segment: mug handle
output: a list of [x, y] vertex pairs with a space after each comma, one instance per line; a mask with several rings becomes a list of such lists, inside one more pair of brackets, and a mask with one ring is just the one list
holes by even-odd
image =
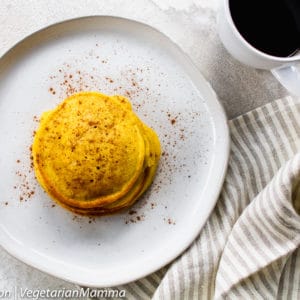
[[271, 70], [272, 73], [279, 82], [292, 94], [296, 96], [300, 96], [300, 63], [296, 64], [290, 65], [285, 65], [272, 69]]

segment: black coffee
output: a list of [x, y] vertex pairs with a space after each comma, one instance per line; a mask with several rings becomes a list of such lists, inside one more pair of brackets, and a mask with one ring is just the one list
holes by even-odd
[[255, 48], [263, 52], [274, 56], [285, 57], [292, 55], [296, 50], [300, 48], [300, 0], [229, 0], [231, 15], [236, 27], [242, 36]]

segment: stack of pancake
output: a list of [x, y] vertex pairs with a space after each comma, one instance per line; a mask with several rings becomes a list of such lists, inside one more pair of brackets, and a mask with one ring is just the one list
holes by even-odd
[[57, 203], [71, 211], [83, 215], [104, 215], [113, 213], [130, 206], [143, 194], [153, 181], [160, 156], [160, 144], [156, 133], [142, 122], [133, 111], [129, 100], [121, 95], [109, 96], [95, 92], [82, 92], [71, 96], [65, 100], [53, 110], [46, 112], [42, 115], [40, 125], [35, 135], [32, 150], [33, 161], [36, 178], [44, 189]]

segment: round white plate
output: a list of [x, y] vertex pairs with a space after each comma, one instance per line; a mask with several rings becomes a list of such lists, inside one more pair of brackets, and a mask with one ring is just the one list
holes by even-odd
[[[220, 192], [226, 170], [229, 153], [229, 137], [226, 116], [212, 89], [185, 54], [165, 36], [149, 26], [133, 21], [116, 17], [98, 16], [72, 20], [51, 26], [25, 38], [0, 59], [0, 192], [0, 243], [13, 256], [36, 268], [63, 279], [86, 286], [105, 287], [126, 283], [150, 274], [170, 262], [189, 246], [201, 229], [213, 208]], [[144, 197], [130, 210], [109, 217], [91, 218], [76, 216], [56, 205], [41, 189], [35, 179], [30, 160], [30, 147], [40, 114], [54, 107], [68, 95], [81, 90], [98, 90], [107, 94], [122, 94], [130, 98], [135, 110], [142, 120], [154, 128], [160, 137], [163, 153], [154, 183]]]

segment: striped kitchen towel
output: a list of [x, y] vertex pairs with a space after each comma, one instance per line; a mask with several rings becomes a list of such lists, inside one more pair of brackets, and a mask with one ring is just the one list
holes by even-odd
[[232, 140], [231, 153], [228, 171], [220, 197], [214, 210], [198, 237], [186, 252], [169, 266], [147, 277], [118, 288], [126, 290], [127, 299], [286, 299], [300, 299], [300, 153], [300, 123], [300, 99], [286, 97], [250, 112], [229, 122]]

